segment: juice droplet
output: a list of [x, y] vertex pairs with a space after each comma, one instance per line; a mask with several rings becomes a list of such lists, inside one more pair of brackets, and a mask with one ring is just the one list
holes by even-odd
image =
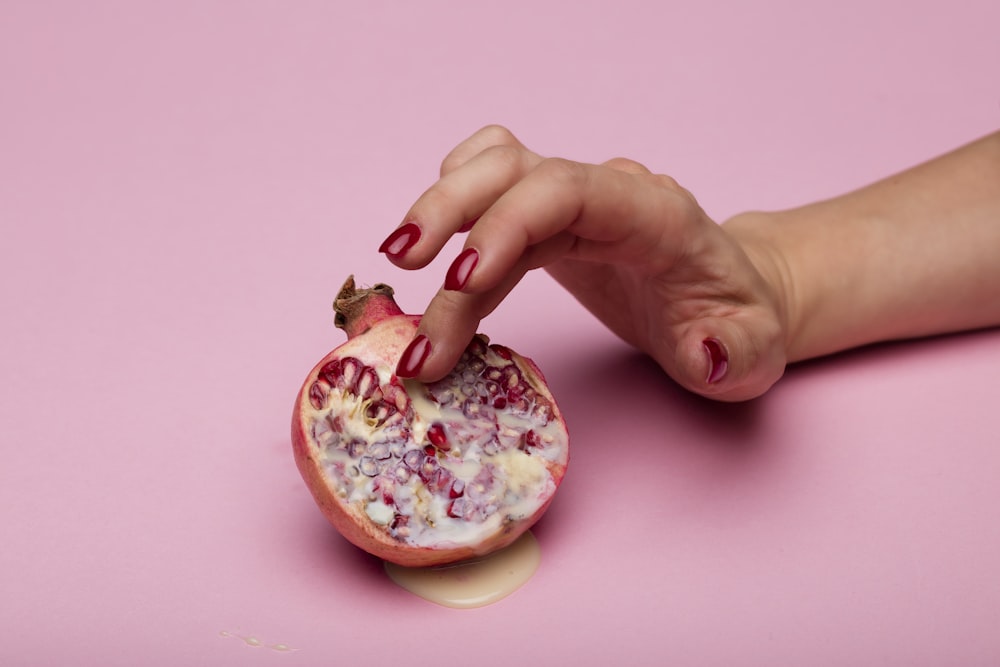
[[237, 633], [223, 630], [219, 632], [219, 636], [225, 638], [235, 638], [240, 640], [248, 646], [256, 648], [261, 648], [265, 647], [280, 652], [291, 652], [299, 650], [282, 643], [274, 644], [266, 644], [261, 640], [254, 636], [247, 636]]
[[409, 568], [386, 562], [385, 569], [388, 575], [396, 584], [422, 598], [440, 605], [455, 608], [473, 608], [491, 604], [511, 594], [529, 580], [536, 570], [540, 562], [540, 551], [538, 543], [529, 530], [508, 547], [484, 557], [450, 565], [421, 568]]

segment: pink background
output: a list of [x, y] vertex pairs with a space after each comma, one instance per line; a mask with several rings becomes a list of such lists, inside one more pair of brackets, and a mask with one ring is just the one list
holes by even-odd
[[[431, 605], [392, 585], [376, 562], [348, 545], [321, 518], [292, 464], [288, 431], [292, 399], [310, 366], [343, 338], [331, 325], [329, 301], [347, 274], [395, 285], [405, 310], [419, 311], [440, 283], [457, 244], [424, 272], [404, 274], [374, 252], [456, 143], [486, 122], [504, 123], [539, 152], [594, 162], [624, 154], [679, 179], [719, 220], [743, 209], [789, 206], [840, 193], [991, 131], [1000, 125], [1000, 5], [994, 1], [682, 2], [373, 2], [8, 0], [0, 5], [0, 299], [3, 310], [0, 399], [0, 663], [7, 665], [341, 665], [360, 664], [983, 665], [1000, 663], [1000, 429], [997, 424], [1000, 330], [878, 347], [798, 366], [765, 399], [742, 405], [713, 404], [686, 394], [611, 336], [542, 273], [531, 275], [482, 328], [541, 363], [574, 433], [573, 463], [560, 495], [536, 531], [544, 560], [529, 585], [495, 606], [465, 612]], [[252, 646], [226, 632], [295, 648], [294, 653]]]

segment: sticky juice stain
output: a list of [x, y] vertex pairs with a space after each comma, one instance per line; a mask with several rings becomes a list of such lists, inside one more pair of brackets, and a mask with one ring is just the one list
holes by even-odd
[[386, 562], [385, 570], [391, 580], [406, 590], [426, 600], [443, 606], [455, 608], [472, 608], [485, 606], [496, 602], [511, 594], [528, 581], [537, 569], [540, 562], [540, 549], [536, 539], [529, 530], [508, 547], [484, 557], [449, 565], [420, 568], [405, 567]]
[[220, 631], [219, 636], [225, 638], [233, 638], [241, 640], [245, 645], [256, 648], [267, 648], [279, 652], [292, 652], [298, 650], [282, 643], [270, 644], [266, 644], [258, 638], [254, 636], [248, 636], [237, 633], [226, 631]]

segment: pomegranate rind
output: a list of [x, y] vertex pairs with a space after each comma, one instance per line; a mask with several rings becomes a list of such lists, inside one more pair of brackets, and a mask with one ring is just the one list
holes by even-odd
[[[368, 366], [384, 369], [394, 367], [406, 344], [413, 338], [420, 317], [409, 315], [389, 316], [371, 325], [366, 333], [374, 333], [380, 343], [376, 346], [368, 345], [363, 337], [352, 338], [319, 361], [307, 377], [295, 401], [292, 423], [292, 444], [296, 464], [319, 509], [329, 522], [352, 544], [382, 559], [407, 567], [442, 565], [485, 555], [509, 545], [540, 519], [550, 505], [565, 474], [569, 456], [568, 435], [557, 406], [536, 364], [506, 347], [489, 346], [519, 369], [522, 377], [529, 383], [539, 402], [549, 410], [548, 427], [554, 435], [555, 443], [546, 456], [535, 456], [530, 464], [540, 471], [542, 465], [548, 478], [532, 500], [531, 511], [508, 516], [485, 532], [473, 534], [471, 540], [439, 540], [431, 544], [419, 544], [392, 534], [385, 524], [374, 521], [362, 501], [352, 500], [330, 470], [330, 461], [313, 435], [318, 410], [309, 396], [323, 369], [338, 359], [353, 358]], [[406, 390], [412, 401], [414, 392], [425, 392], [428, 386], [406, 381]], [[485, 337], [477, 337], [481, 345], [485, 345]], [[393, 376], [389, 381], [399, 383]]]

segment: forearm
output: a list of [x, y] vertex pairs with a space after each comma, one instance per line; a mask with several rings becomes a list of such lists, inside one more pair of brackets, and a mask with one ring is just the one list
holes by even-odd
[[882, 340], [909, 338], [1000, 324], [1000, 133], [996, 133], [946, 155], [844, 196], [780, 213], [743, 213], [725, 225], [745, 245], [752, 259], [785, 297], [788, 360], [796, 361]]

